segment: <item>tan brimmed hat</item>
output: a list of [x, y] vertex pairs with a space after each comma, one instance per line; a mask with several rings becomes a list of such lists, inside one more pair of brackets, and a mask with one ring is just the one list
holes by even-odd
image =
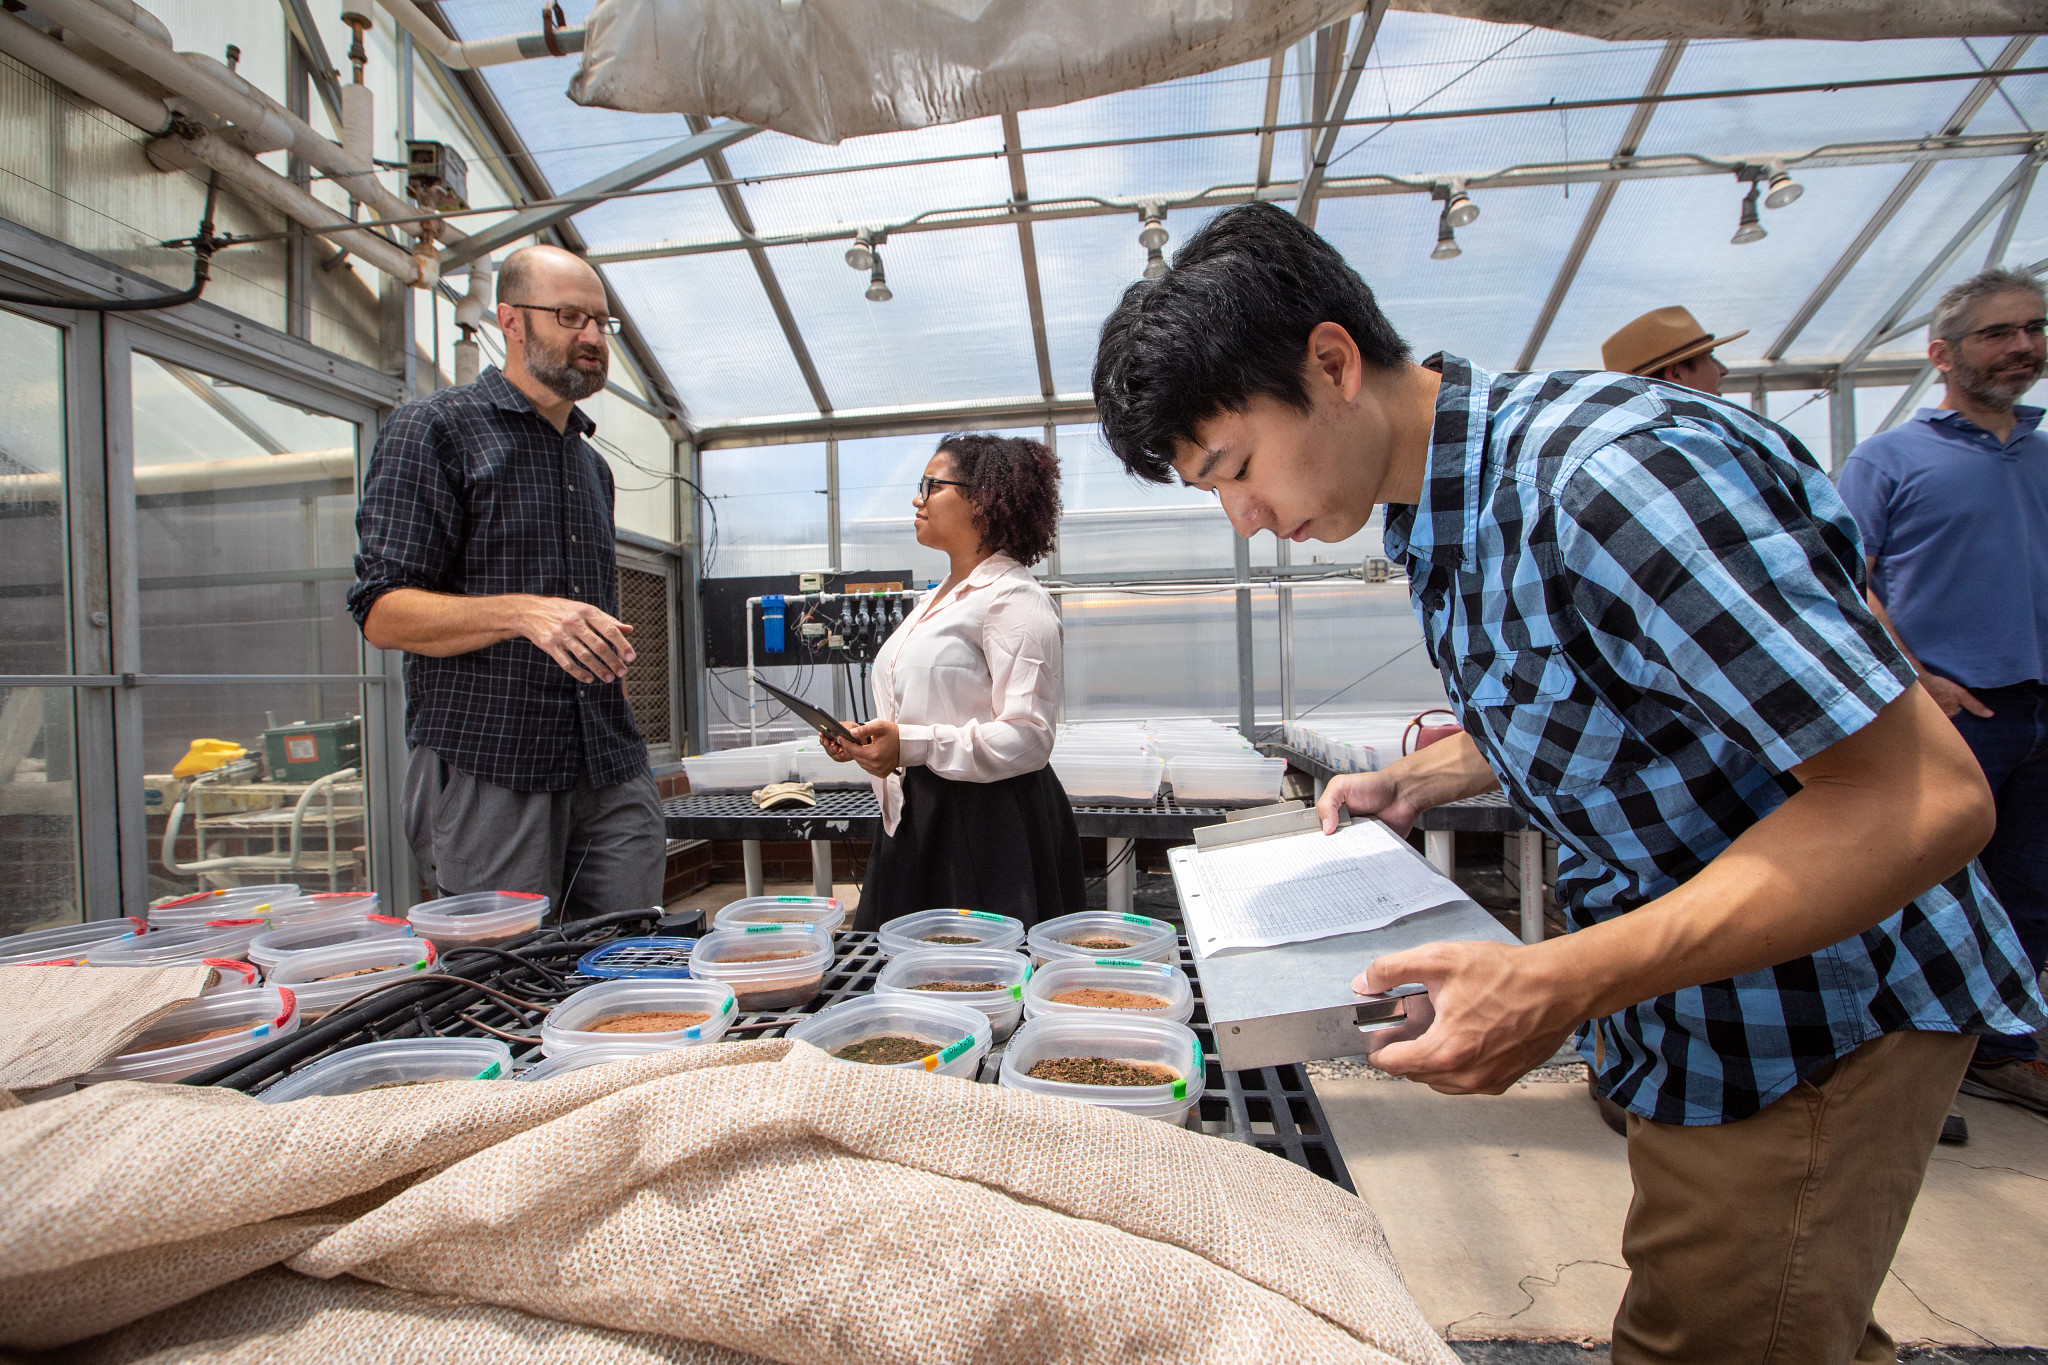
[[1602, 342], [1602, 360], [1605, 370], [1637, 375], [1649, 375], [1748, 334], [1746, 329], [1724, 336], [1711, 336], [1683, 306], [1662, 307], [1636, 318]]

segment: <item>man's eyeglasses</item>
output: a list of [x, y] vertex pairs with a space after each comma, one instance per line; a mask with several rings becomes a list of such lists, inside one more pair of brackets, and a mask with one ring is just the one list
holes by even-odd
[[606, 315], [594, 315], [572, 307], [552, 307], [535, 305], [509, 304], [514, 308], [552, 313], [560, 326], [573, 332], [580, 332], [587, 326], [594, 323], [601, 332], [608, 335], [618, 335], [622, 326], [622, 319]]
[[948, 486], [966, 488], [969, 484], [959, 481], [939, 479], [931, 476], [922, 476], [917, 484], [918, 495], [921, 499], [929, 500], [936, 488], [940, 486]]
[[2022, 333], [2032, 340], [2041, 340], [2048, 332], [2048, 316], [2019, 324], [2002, 324], [1981, 328], [1962, 334], [1957, 340], [1981, 339], [1993, 344], [2003, 343]]

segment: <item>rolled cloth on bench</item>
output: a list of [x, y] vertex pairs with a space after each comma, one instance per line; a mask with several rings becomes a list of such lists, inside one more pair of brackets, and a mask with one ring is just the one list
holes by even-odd
[[460, 1081], [269, 1105], [227, 1090], [114, 1082], [0, 1115], [0, 1347], [35, 1349], [80, 1343], [66, 1358], [106, 1362], [180, 1358], [203, 1349], [209, 1359], [588, 1361], [1332, 1361], [1456, 1363], [1408, 1295], [1374, 1214], [1353, 1195], [1260, 1151], [1141, 1118], [949, 1078], [836, 1062], [809, 1045], [780, 1039], [678, 1049], [529, 1083]]
[[217, 975], [212, 966], [195, 964], [165, 968], [25, 965], [0, 967], [0, 1091], [28, 1091], [43, 1088], [85, 1073], [114, 1057], [172, 1009], [198, 998]]

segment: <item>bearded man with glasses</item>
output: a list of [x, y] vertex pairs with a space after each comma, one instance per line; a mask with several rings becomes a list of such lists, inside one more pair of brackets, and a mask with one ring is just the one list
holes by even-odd
[[[1979, 859], [2037, 974], [2048, 959], [2048, 435], [2039, 430], [2044, 409], [2017, 403], [2041, 378], [2048, 355], [2048, 308], [2041, 283], [2025, 272], [1992, 268], [1946, 291], [1932, 313], [1928, 356], [1947, 383], [1942, 403], [1858, 445], [1843, 468], [1839, 489], [1861, 527], [1870, 575], [1870, 604], [1919, 668], [1922, 685], [1951, 717], [1981, 764], [1997, 805], [1997, 829]], [[1963, 1092], [2048, 1112], [2048, 1070], [2033, 1036], [1983, 1035], [1962, 1084]], [[1943, 1140], [1960, 1141], [1959, 1117], [1952, 1117]]]
[[631, 625], [619, 620], [611, 473], [587, 440], [596, 424], [575, 404], [604, 389], [615, 319], [603, 283], [585, 261], [553, 246], [532, 246], [509, 255], [498, 273], [497, 320], [505, 342], [505, 366], [397, 409], [378, 436], [357, 518], [360, 546], [349, 606], [370, 645], [404, 651], [409, 759], [403, 802], [406, 828], [424, 879], [444, 895], [490, 890], [548, 895], [564, 917], [647, 907], [661, 903], [665, 838], [657, 791], [622, 681], [634, 658]]

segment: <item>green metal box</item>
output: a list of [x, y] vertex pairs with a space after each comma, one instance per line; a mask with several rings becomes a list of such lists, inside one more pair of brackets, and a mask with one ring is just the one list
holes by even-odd
[[343, 769], [359, 767], [361, 758], [360, 718], [297, 723], [268, 729], [262, 733], [269, 781], [309, 781]]

